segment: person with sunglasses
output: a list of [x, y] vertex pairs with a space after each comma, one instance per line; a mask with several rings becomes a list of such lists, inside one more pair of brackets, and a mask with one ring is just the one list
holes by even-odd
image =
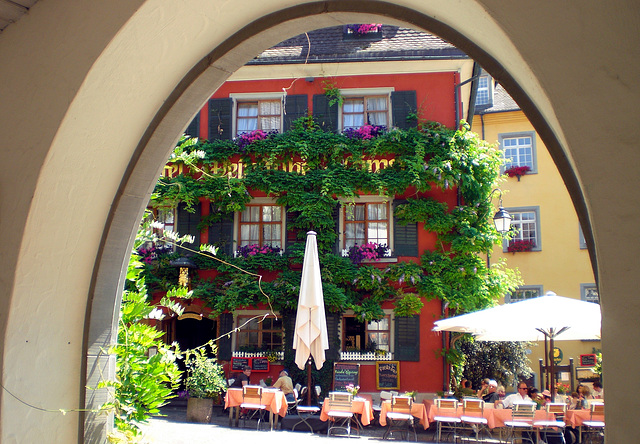
[[514, 404], [527, 402], [529, 403], [533, 401], [528, 395], [528, 387], [526, 382], [519, 382], [517, 388], [517, 393], [512, 394], [508, 396], [501, 400], [495, 402], [496, 408], [500, 404], [505, 408], [511, 408]]

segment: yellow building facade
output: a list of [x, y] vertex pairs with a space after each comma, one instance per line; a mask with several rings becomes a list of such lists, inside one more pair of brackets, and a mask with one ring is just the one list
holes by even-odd
[[[513, 295], [507, 295], [501, 303], [507, 303], [542, 295], [550, 291], [560, 296], [592, 301], [598, 303], [598, 294], [590, 259], [573, 204], [557, 168], [544, 144], [523, 112], [499, 85], [493, 85], [491, 79], [484, 83], [488, 90], [479, 89], [479, 103], [472, 124], [472, 130], [487, 142], [498, 145], [507, 159], [513, 160], [505, 166], [505, 172], [512, 166], [528, 165], [531, 170], [520, 176], [507, 177], [498, 187], [503, 191], [503, 205], [513, 217], [512, 225], [519, 229], [518, 240], [533, 244], [531, 251], [509, 252], [507, 242], [502, 247], [496, 246], [489, 260], [494, 263], [506, 257], [509, 268], [518, 268], [525, 283]], [[555, 342], [557, 364], [566, 366], [573, 357], [574, 368], [581, 368], [580, 355], [593, 353], [601, 349], [601, 341], [565, 341], [559, 340]], [[541, 387], [539, 359], [544, 359], [544, 342], [531, 345], [530, 353], [531, 367], [536, 374], [536, 385]], [[578, 371], [580, 377], [593, 376], [589, 368]], [[559, 374], [560, 380], [567, 381], [569, 374]], [[495, 203], [497, 207], [499, 195], [495, 193]], [[572, 313], [566, 313], [567, 318], [576, 315]], [[574, 369], [574, 384], [578, 383]], [[483, 91], [488, 99], [482, 100]]]

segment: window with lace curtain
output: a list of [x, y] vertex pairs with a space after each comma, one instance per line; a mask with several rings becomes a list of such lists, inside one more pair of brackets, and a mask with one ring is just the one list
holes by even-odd
[[280, 99], [274, 100], [238, 101], [237, 105], [236, 135], [238, 135], [260, 129], [266, 132], [273, 131], [281, 132], [282, 112], [282, 103]]
[[343, 102], [342, 111], [342, 130], [353, 129], [358, 129], [365, 125], [382, 126], [389, 128], [389, 99], [388, 95], [383, 95], [379, 96], [345, 97]]

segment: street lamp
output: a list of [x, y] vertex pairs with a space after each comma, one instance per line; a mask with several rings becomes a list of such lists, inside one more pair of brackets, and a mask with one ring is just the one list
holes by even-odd
[[198, 266], [188, 257], [180, 257], [176, 259], [171, 261], [170, 260], [170, 265], [176, 267], [180, 269], [179, 274], [179, 285], [185, 287], [189, 288], [190, 281], [189, 272], [190, 267], [194, 269]]
[[508, 211], [503, 208], [502, 199], [502, 191], [499, 189], [495, 189], [489, 194], [489, 199], [496, 191], [500, 193], [499, 198], [499, 208], [498, 212], [494, 215], [493, 219], [494, 223], [496, 229], [499, 233], [504, 234], [508, 232], [510, 228], [511, 219], [512, 219]]

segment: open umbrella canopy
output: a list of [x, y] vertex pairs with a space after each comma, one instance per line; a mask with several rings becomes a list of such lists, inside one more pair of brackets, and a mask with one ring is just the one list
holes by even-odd
[[325, 360], [325, 350], [329, 348], [325, 311], [316, 236], [316, 232], [308, 231], [303, 266], [293, 343], [293, 347], [296, 351], [295, 359], [296, 365], [303, 370], [310, 354], [319, 370], [321, 368]]
[[575, 340], [600, 339], [601, 331], [601, 313], [599, 304], [558, 296], [552, 292], [548, 292], [543, 296], [514, 303], [501, 305], [472, 313], [436, 321], [433, 330], [438, 331], [450, 331], [475, 334], [477, 340], [490, 341], [543, 341], [545, 337], [557, 340]]

